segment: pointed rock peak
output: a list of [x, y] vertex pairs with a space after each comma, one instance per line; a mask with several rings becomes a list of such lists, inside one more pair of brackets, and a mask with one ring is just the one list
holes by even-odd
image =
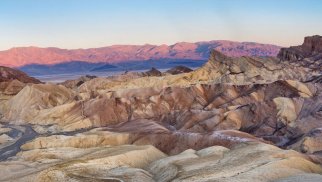
[[149, 70], [152, 71], [159, 71], [154, 67], [153, 67]]
[[200, 69], [204, 69], [208, 70], [219, 69], [220, 66], [222, 65], [231, 64], [228, 62], [232, 62], [232, 58], [227, 56], [224, 54], [216, 50], [212, 50], [210, 54], [210, 56], [208, 60]]
[[147, 74], [149, 76], [161, 76], [162, 74], [160, 71], [153, 67], [148, 71], [144, 73]]
[[227, 58], [231, 58], [227, 56], [220, 52], [216, 50], [212, 50], [210, 54], [210, 57], [209, 62], [219, 61], [226, 60]]

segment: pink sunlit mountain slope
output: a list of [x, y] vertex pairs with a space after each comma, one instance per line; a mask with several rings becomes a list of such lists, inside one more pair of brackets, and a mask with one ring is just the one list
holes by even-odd
[[77, 60], [89, 62], [97, 62], [116, 63], [136, 60], [181, 59], [202, 60], [206, 60], [209, 56], [211, 50], [214, 49], [223, 53], [229, 56], [237, 57], [242, 56], [276, 56], [280, 48], [279, 46], [267, 44], [263, 44], [248, 42], [236, 42], [219, 40], [221, 41], [213, 41], [192, 43], [182, 42], [171, 45], [152, 45], [148, 44], [142, 45], [115, 45], [101, 48], [79, 49], [64, 49], [49, 47], [51, 48], [27, 47], [18, 47], [3, 51], [0, 51], [0, 65], [3, 65], [13, 67], [17, 67], [35, 63], [38, 64], [54, 64]]

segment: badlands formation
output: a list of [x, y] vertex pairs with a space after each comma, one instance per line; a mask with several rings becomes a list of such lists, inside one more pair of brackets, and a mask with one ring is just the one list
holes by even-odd
[[0, 181], [219, 181], [259, 181], [277, 181], [281, 182], [298, 181], [322, 182], [322, 36], [305, 37], [304, 45], [281, 49], [277, 57], [229, 57], [217, 51], [212, 52], [207, 63], [199, 69], [193, 71], [183, 67], [178, 67], [163, 73], [155, 69], [141, 73], [130, 73], [104, 78], [99, 78], [88, 76], [58, 84], [41, 83], [17, 71], [17, 77], [7, 75], [15, 72], [1, 67], [0, 108], [1, 123], [0, 134]]

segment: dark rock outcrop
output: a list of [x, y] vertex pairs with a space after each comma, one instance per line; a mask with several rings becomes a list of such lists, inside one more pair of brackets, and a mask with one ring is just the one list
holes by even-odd
[[305, 37], [304, 43], [302, 45], [298, 46], [292, 46], [289, 48], [282, 48], [279, 53], [278, 56], [282, 61], [285, 61], [296, 65], [301, 66], [312, 69], [312, 70], [317, 71], [322, 71], [322, 36], [317, 35], [309, 37]]
[[7, 67], [0, 66], [0, 82], [4, 82], [14, 80], [19, 80], [20, 82], [27, 83], [35, 83], [33, 84], [41, 83], [40, 81], [34, 78], [29, 76], [23, 72], [18, 70]]
[[193, 71], [193, 70], [187, 67], [183, 66], [177, 66], [175, 67], [170, 69], [165, 72], [173, 75], [184, 73], [188, 73], [192, 71]]
[[143, 73], [144, 76], [161, 76], [162, 74], [160, 71], [153, 67], [150, 69], [150, 70]]
[[0, 100], [6, 100], [15, 95], [21, 90], [28, 84], [36, 84], [41, 83], [40, 81], [34, 78], [29, 76], [23, 72], [18, 70], [7, 67], [0, 66]]
[[96, 76], [86, 75], [84, 76], [83, 76], [75, 80], [67, 80], [64, 82], [60, 84], [63, 85], [68, 88], [73, 89], [78, 87], [87, 81], [91, 80], [92, 79], [97, 78]]

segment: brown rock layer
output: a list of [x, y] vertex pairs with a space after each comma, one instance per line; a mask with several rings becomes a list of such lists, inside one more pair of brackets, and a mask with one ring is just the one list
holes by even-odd
[[5, 82], [13, 80], [17, 80], [24, 83], [40, 83], [40, 81], [34, 78], [28, 76], [28, 75], [21, 71], [14, 69], [6, 67], [0, 66], [0, 82]]

